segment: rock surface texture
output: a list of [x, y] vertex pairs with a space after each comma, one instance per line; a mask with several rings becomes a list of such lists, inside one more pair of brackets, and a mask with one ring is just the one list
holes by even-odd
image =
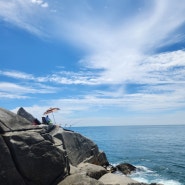
[[103, 182], [104, 184], [119, 185], [128, 185], [128, 184], [130, 185], [131, 183], [134, 184], [139, 182], [133, 180], [126, 176], [122, 176], [117, 174], [113, 174], [109, 173], [110, 174], [106, 174], [99, 179], [99, 181]]
[[[99, 151], [98, 147], [94, 142], [78, 133], [68, 130], [66, 130], [56, 125], [33, 125], [33, 116], [22, 109], [19, 112], [20, 115], [15, 114], [7, 110], [0, 108], [0, 147], [1, 151], [0, 160], [0, 185], [108, 185], [114, 184], [116, 185], [141, 184], [129, 178], [129, 177], [111, 174], [110, 166], [108, 161], [104, 152]], [[119, 169], [123, 168], [122, 164]]]

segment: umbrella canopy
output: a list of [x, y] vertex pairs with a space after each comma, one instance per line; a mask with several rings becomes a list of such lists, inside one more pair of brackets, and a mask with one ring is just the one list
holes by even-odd
[[61, 109], [58, 108], [51, 108], [47, 109], [44, 113], [44, 115], [52, 113], [57, 111]]
[[56, 125], [55, 117], [54, 119], [53, 111], [54, 112], [55, 112], [61, 109], [54, 107], [56, 108], [51, 108], [47, 109], [44, 113], [44, 115], [52, 113], [53, 118]]

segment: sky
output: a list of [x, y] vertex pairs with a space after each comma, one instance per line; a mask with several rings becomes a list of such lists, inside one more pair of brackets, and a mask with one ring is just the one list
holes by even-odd
[[40, 120], [46, 110], [51, 107], [57, 107], [61, 110], [54, 113], [57, 124], [64, 126], [143, 125], [185, 124], [185, 7], [185, 3], [181, 0], [172, 1], [168, 0], [55, 0], [0, 0], [0, 106], [16, 113], [20, 106]]

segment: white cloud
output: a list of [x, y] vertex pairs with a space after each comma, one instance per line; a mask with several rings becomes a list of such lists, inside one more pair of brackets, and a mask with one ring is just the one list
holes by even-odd
[[16, 92], [23, 93], [28, 92], [26, 93], [30, 92], [33, 92], [33, 90], [29, 88], [21, 86], [22, 85], [18, 85], [13, 83], [4, 82], [0, 82], [0, 87], [1, 91], [8, 92]]
[[43, 3], [43, 1], [41, 0], [31, 0], [32, 3], [40, 4], [39, 5]]
[[35, 77], [31, 74], [23, 73], [25, 72], [16, 71], [8, 70], [10, 71], [6, 70], [2, 71], [4, 70], [0, 70], [0, 75], [6, 76], [18, 79], [33, 80], [34, 78]]
[[80, 71], [76, 72], [70, 71], [64, 71], [64, 70], [54, 73], [52, 73], [46, 76], [34, 76], [33, 74], [29, 74], [22, 72], [18, 71], [6, 70], [0, 70], [0, 75], [13, 78], [18, 79], [24, 80], [37, 82], [41, 83], [45, 83], [50, 82], [58, 84], [64, 84], [68, 85], [77, 84], [92, 85], [96, 85], [104, 82], [99, 82], [99, 80], [98, 78], [99, 74], [85, 71]]
[[[42, 24], [43, 21], [48, 18], [47, 11], [43, 8], [41, 7], [46, 7], [49, 5], [48, 4], [42, 1], [38, 0], [31, 0], [33, 1], [27, 0], [20, 0], [12, 1], [14, 0], [9, 0], [3, 1], [5, 0], [0, 0], [0, 18], [12, 24], [28, 31], [32, 33], [41, 37], [47, 37], [48, 35], [47, 33], [43, 31], [43, 26], [42, 26], [38, 24]], [[35, 5], [39, 5], [40, 6], [35, 6]]]
[[16, 84], [12, 83], [4, 82], [0, 82], [0, 96], [3, 100], [4, 98], [7, 99], [23, 99], [28, 98], [30, 97], [23, 95], [29, 92], [29, 90], [31, 90], [30, 88], [26, 88]]
[[56, 88], [55, 88], [40, 84], [25, 85], [21, 85], [14, 83], [4, 82], [0, 82], [0, 97], [3, 98], [8, 98], [13, 99], [13, 98], [17, 99], [24, 98], [29, 98], [29, 95], [32, 94], [45, 94], [52, 93], [56, 92]]
[[[109, 24], [110, 22], [104, 15], [97, 18], [86, 11], [82, 12], [85, 14], [84, 20], [81, 15], [74, 18], [69, 17], [68, 22], [63, 21], [63, 15], [59, 13], [58, 16], [61, 16], [62, 20], [59, 21], [55, 18], [56, 25], [58, 37], [66, 38], [75, 45], [77, 45], [86, 50], [87, 50], [88, 54], [80, 60], [82, 65], [90, 69], [103, 69], [103, 71], [92, 83], [97, 83], [118, 84], [127, 82], [144, 83], [156, 83], [168, 81], [170, 80], [175, 82], [175, 77], [171, 76], [172, 80], [167, 78], [169, 73], [163, 77], [163, 72], [168, 70], [170, 64], [178, 66], [185, 60], [184, 51], [169, 52], [165, 54], [158, 54], [152, 55], [156, 48], [166, 45], [170, 43], [175, 43], [184, 36], [184, 32], [176, 38], [176, 34], [172, 35], [185, 21], [184, 15], [185, 9], [185, 5], [180, 1], [175, 2], [163, 1], [152, 1], [154, 2], [149, 9], [144, 9], [138, 14], [135, 17], [131, 16], [127, 19], [120, 16], [118, 21], [113, 24]], [[155, 73], [157, 71], [162, 73], [156, 75], [152, 74], [151, 71]], [[63, 30], [67, 30], [65, 34]]]
[[136, 78], [132, 81], [151, 84], [166, 83], [183, 83], [185, 82], [185, 78], [183, 74], [185, 71], [185, 62], [184, 64], [185, 58], [185, 51], [183, 50], [177, 50], [179, 51], [168, 52], [160, 54], [158, 54], [148, 57], [144, 58], [142, 62], [140, 62], [137, 68], [137, 73]]
[[[103, 61], [109, 61], [111, 67], [113, 68], [109, 70], [105, 70], [97, 72], [85, 71], [81, 71], [75, 72], [62, 70], [58, 72], [50, 74], [46, 76], [34, 76], [33, 74], [29, 74], [22, 72], [18, 71], [4, 70], [6, 71], [1, 70], [0, 75], [2, 75], [14, 78], [26, 80], [31, 80], [35, 82], [44, 83], [51, 82], [57, 84], [64, 84], [68, 85], [77, 84], [90, 85], [113, 84], [136, 83], [142, 84], [146, 84], [150, 85], [152, 84], [177, 83], [184, 83], [185, 81], [184, 73], [185, 73], [185, 50], [180, 50], [176, 51], [157, 54], [146, 57], [141, 60], [137, 63], [134, 62], [134, 59], [129, 62], [125, 62], [117, 64], [117, 66], [112, 66], [115, 64], [111, 64], [112, 59], [107, 56]], [[101, 63], [101, 60], [97, 59], [96, 60]], [[132, 55], [131, 58], [135, 58]]]
[[44, 8], [47, 8], [49, 6], [48, 3], [41, 0], [31, 0], [32, 3], [37, 4]]
[[16, 93], [2, 92], [0, 90], [0, 98], [3, 99], [25, 99], [30, 98], [28, 96], [20, 95], [16, 94]]
[[46, 78], [46, 81], [52, 82], [60, 84], [65, 84], [70, 85], [74, 84], [93, 85], [97, 85], [101, 83], [101, 82], [98, 81], [98, 73], [95, 73], [84, 71], [85, 72], [81, 71], [76, 72], [68, 71], [61, 71], [58, 73], [52, 74]]
[[[125, 14], [119, 16], [111, 8], [110, 10], [111, 16], [104, 12], [100, 13], [95, 11], [91, 3], [89, 2], [81, 2], [77, 4], [70, 2], [61, 2], [53, 3], [53, 8], [59, 10], [53, 14], [49, 11], [42, 11], [32, 6], [34, 4], [45, 6], [47, 6], [46, 2], [42, 0], [36, 0], [26, 1], [18, 0], [17, 2], [9, 0], [7, 3], [0, 1], [0, 15], [11, 22], [38, 35], [50, 35], [64, 39], [88, 51], [89, 54], [81, 59], [81, 64], [93, 69], [96, 68], [106, 70], [102, 74], [102, 80], [106, 79], [108, 83], [120, 83], [133, 77], [137, 79], [136, 73], [140, 72], [140, 64], [149, 57], [151, 52], [160, 46], [167, 44], [165, 41], [170, 38], [171, 42], [176, 42], [177, 37], [171, 37], [171, 35], [177, 28], [183, 24], [185, 20], [184, 16], [185, 6], [181, 1], [170, 2], [166, 0], [162, 1], [152, 1], [147, 9], [142, 7], [142, 11], [134, 14], [136, 16], [128, 15], [128, 19], [125, 18]], [[114, 22], [114, 23], [109, 20], [110, 16], [118, 18]], [[178, 36], [182, 39], [182, 34]], [[107, 8], [109, 6], [105, 4]], [[67, 81], [65, 79], [61, 81]], [[48, 26], [50, 24], [53, 26]]]

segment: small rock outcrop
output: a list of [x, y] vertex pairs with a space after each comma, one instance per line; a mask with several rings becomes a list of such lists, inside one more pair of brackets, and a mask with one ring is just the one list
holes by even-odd
[[126, 175], [130, 174], [137, 169], [136, 168], [136, 167], [128, 163], [122, 163], [116, 166], [118, 170], [122, 172], [122, 173]]
[[32, 123], [24, 118], [17, 115], [7, 110], [0, 108], [0, 134], [2, 133], [14, 131], [19, 131], [24, 130], [35, 129], [35, 127], [33, 127]]
[[29, 113], [22, 107], [18, 109], [17, 114], [18, 115], [26, 119], [32, 123], [34, 122], [35, 118], [34, 116], [33, 116]]

